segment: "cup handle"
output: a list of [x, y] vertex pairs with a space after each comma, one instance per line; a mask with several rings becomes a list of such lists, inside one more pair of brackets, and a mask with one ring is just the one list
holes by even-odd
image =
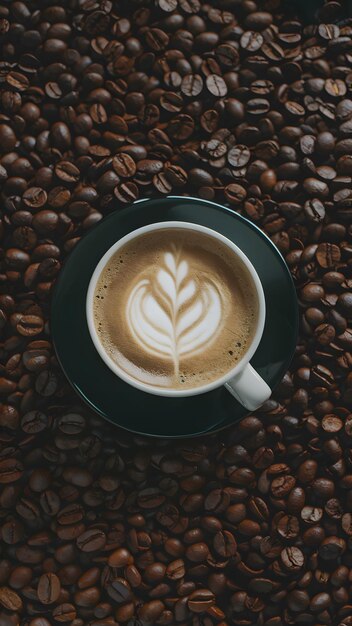
[[224, 385], [233, 396], [246, 408], [251, 411], [255, 410], [263, 404], [271, 395], [272, 391], [265, 381], [261, 378], [254, 368], [248, 363], [242, 371], [227, 382]]

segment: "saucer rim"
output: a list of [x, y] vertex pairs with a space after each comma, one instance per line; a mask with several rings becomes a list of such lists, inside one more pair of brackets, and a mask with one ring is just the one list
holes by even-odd
[[[129, 428], [115, 421], [101, 410], [93, 401], [89, 399], [76, 382], [69, 377], [63, 364], [55, 337], [55, 332], [52, 327], [52, 339], [56, 357], [69, 384], [91, 411], [127, 433], [161, 439], [185, 439], [204, 436], [217, 433], [241, 420], [245, 415], [237, 418], [226, 418], [204, 430], [184, 434], [151, 433]], [[267, 234], [247, 218], [229, 207], [214, 202], [188, 196], [174, 196], [158, 197], [160, 198], [146, 198], [140, 199], [118, 211], [119, 216], [122, 212], [128, 220], [128, 212], [138, 204], [149, 202], [159, 202], [170, 200], [191, 201], [198, 205], [203, 204], [209, 206], [245, 223], [258, 235], [265, 240], [280, 261], [282, 268], [288, 279], [287, 290], [290, 286], [292, 296], [295, 294], [295, 285], [288, 267], [281, 253]], [[299, 321], [299, 315], [298, 302], [296, 297], [292, 297], [292, 304], [295, 309], [292, 313], [293, 333], [291, 350], [283, 362], [276, 382], [269, 385], [272, 391], [277, 387], [290, 364], [294, 355], [298, 335]], [[65, 267], [80, 246], [81, 240], [67, 257], [64, 262], [59, 276], [54, 287], [50, 310], [50, 320], [54, 319], [53, 311], [61, 283], [65, 281], [64, 272]], [[94, 228], [89, 230], [82, 238], [83, 241], [88, 237], [92, 237], [96, 228], [110, 220], [116, 218], [116, 211], [112, 211], [101, 220]], [[168, 220], [164, 216], [161, 221], [186, 221], [173, 218]], [[193, 217], [191, 223], [197, 223]], [[133, 224], [128, 232], [133, 230]], [[252, 412], [248, 411], [246, 416]]]

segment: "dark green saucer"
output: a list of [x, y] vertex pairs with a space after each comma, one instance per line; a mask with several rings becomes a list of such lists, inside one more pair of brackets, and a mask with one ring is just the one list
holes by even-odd
[[237, 421], [248, 413], [224, 387], [205, 394], [182, 398], [160, 397], [142, 392], [126, 384], [111, 372], [98, 355], [90, 337], [86, 321], [85, 306], [87, 288], [94, 269], [100, 259], [111, 245], [129, 232], [150, 223], [171, 220], [187, 221], [201, 224], [218, 231], [236, 243], [247, 255], [255, 267], [263, 285], [267, 307], [265, 328], [261, 342], [251, 362], [272, 389], [279, 382], [289, 365], [295, 348], [298, 324], [298, 312], [295, 291], [290, 273], [282, 257], [269, 238], [250, 222], [231, 210], [211, 202], [190, 198], [172, 196], [164, 199], [149, 199], [137, 202], [125, 209], [112, 213], [85, 235], [70, 255], [62, 270], [54, 291], [51, 324], [54, 343], [58, 358], [67, 377], [77, 392], [95, 411], [115, 424], [131, 431], [155, 436], [176, 437], [197, 435], [215, 431]]

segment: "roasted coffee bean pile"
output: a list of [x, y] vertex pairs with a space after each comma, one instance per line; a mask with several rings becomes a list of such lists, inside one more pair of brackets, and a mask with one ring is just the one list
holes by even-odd
[[[1, 399], [0, 512], [0, 626], [143, 626], [148, 624], [206, 626], [352, 625], [352, 420], [351, 330], [352, 112], [352, 25], [342, 13], [347, 3], [332, 1], [320, 8], [317, 24], [303, 24], [294, 12], [293, 1], [284, 5], [278, 0], [146, 0], [10, 1], [0, 6], [0, 163], [1, 197], [0, 324], [2, 330], [0, 386]], [[139, 197], [172, 193], [198, 196], [227, 203], [258, 224], [282, 250], [296, 282], [301, 314], [300, 338], [290, 371], [262, 409], [227, 431], [208, 438], [171, 442], [128, 435], [91, 414], [70, 389], [55, 359], [51, 342], [49, 313], [52, 288], [63, 261], [84, 233], [106, 214]]]

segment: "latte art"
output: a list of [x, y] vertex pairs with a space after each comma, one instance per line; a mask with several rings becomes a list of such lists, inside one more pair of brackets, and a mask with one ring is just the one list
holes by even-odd
[[158, 388], [183, 389], [199, 387], [219, 378], [233, 368], [245, 353], [252, 340], [257, 323], [258, 307], [256, 291], [249, 272], [236, 255], [225, 245], [204, 233], [174, 228], [147, 232], [132, 240], [119, 249], [109, 260], [99, 276], [94, 296], [93, 312], [95, 327], [103, 348], [110, 359], [135, 380]]
[[162, 268], [158, 270], [156, 276], [149, 279], [141, 279], [132, 290], [127, 301], [126, 314], [126, 322], [132, 335], [143, 350], [159, 358], [167, 357], [172, 361], [175, 376], [179, 375], [179, 358], [185, 355], [194, 356], [215, 338], [220, 326], [222, 314], [222, 301], [218, 286], [207, 277], [199, 285], [190, 275], [189, 263], [182, 257], [182, 249], [174, 249], [164, 254]]

